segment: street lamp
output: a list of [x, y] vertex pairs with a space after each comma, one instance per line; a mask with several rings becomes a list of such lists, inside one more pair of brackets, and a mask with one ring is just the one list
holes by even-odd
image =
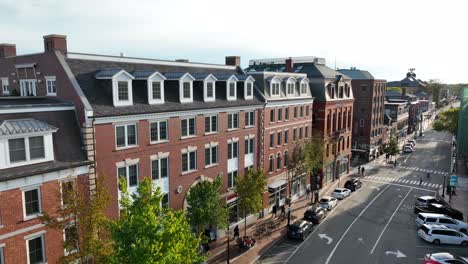
[[229, 224], [228, 222], [228, 227], [226, 231], [227, 237], [227, 264], [231, 263], [230, 262], [230, 245], [229, 240], [230, 242], [230, 235]]

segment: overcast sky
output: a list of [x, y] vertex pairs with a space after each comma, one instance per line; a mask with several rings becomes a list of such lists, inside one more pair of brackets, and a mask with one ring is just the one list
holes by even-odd
[[245, 68], [249, 59], [294, 56], [317, 56], [326, 58], [328, 66], [342, 68], [355, 67], [368, 70], [376, 77], [390, 81], [403, 79], [409, 68], [416, 68], [417, 77], [426, 80], [437, 78], [448, 83], [468, 82], [468, 21], [467, 17], [468, 1], [464, 0], [435, 1], [431, 0], [373, 0], [271, 1], [239, 0], [235, 1], [211, 0], [195, 0], [191, 1], [173, 0], [164, 1], [82, 0], [76, 1], [58, 0], [0, 0], [0, 43], [16, 43], [18, 55], [43, 51], [42, 35], [55, 33], [68, 35], [68, 51], [115, 55], [124, 52], [126, 56], [165, 59], [183, 58], [199, 62], [224, 63], [225, 55], [238, 55], [242, 57], [242, 63]]

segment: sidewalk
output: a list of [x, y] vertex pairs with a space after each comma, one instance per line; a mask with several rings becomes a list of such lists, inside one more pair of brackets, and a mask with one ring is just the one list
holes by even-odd
[[[231, 238], [229, 247], [230, 259], [230, 263], [242, 263], [242, 264], [255, 262], [258, 258], [283, 237], [286, 233], [287, 219], [282, 221], [276, 218], [276, 229], [272, 231], [270, 235], [265, 235], [255, 236], [255, 227], [257, 224], [271, 219], [271, 215], [267, 214], [264, 218], [260, 219], [254, 224], [247, 227], [247, 235], [255, 238], [257, 242], [255, 246], [242, 254], [238, 250], [237, 242]], [[210, 244], [209, 258], [207, 263], [211, 264], [218, 263], [225, 263], [227, 260], [227, 238], [223, 238]], [[292, 203], [291, 219], [301, 218], [308, 207], [310, 199], [306, 199], [305, 197], [302, 197]], [[351, 175], [357, 173], [355, 169], [351, 167], [350, 174], [341, 177], [340, 181], [337, 180], [330, 183], [319, 191], [319, 197], [329, 194], [337, 187], [339, 182], [342, 186]], [[239, 226], [241, 237], [244, 233], [243, 226]]]
[[453, 195], [450, 202], [449, 201], [449, 195], [445, 194], [445, 200], [450, 203], [454, 208], [462, 212], [464, 216], [466, 222], [468, 219], [468, 172], [465, 165], [462, 160], [457, 160], [456, 167], [456, 174], [458, 177], [458, 185], [456, 189], [456, 195]]

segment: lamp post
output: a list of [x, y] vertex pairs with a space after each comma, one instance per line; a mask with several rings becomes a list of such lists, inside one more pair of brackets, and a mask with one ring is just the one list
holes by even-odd
[[230, 235], [229, 224], [228, 222], [228, 227], [226, 231], [227, 237], [227, 264], [231, 263], [230, 262]]

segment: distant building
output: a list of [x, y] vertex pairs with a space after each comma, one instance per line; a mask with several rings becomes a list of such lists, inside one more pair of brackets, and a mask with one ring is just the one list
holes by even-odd
[[457, 137], [457, 153], [460, 158], [468, 159], [468, 87], [466, 87], [461, 89], [460, 96], [460, 108], [458, 128]]
[[408, 115], [409, 108], [406, 100], [394, 100], [390, 101], [385, 101], [385, 107], [386, 123], [390, 125], [395, 127], [391, 129], [390, 138], [393, 132], [399, 141], [405, 138], [408, 132], [408, 125], [409, 113]]
[[352, 142], [353, 160], [357, 158], [362, 161], [366, 162], [374, 159], [383, 152], [382, 145], [382, 133], [384, 117], [384, 106], [386, 86], [386, 80], [375, 79], [368, 71], [352, 68], [337, 70], [352, 79], [352, 86], [353, 94], [355, 98], [353, 110], [353, 127]]
[[400, 87], [402, 90], [402, 94], [404, 95], [409, 94], [413, 94], [419, 91], [420, 91], [427, 86], [427, 82], [421, 80], [416, 78], [416, 74], [414, 73], [414, 69], [409, 69], [411, 70], [407, 73], [405, 78], [400, 81], [392, 81], [387, 83], [387, 87]]

